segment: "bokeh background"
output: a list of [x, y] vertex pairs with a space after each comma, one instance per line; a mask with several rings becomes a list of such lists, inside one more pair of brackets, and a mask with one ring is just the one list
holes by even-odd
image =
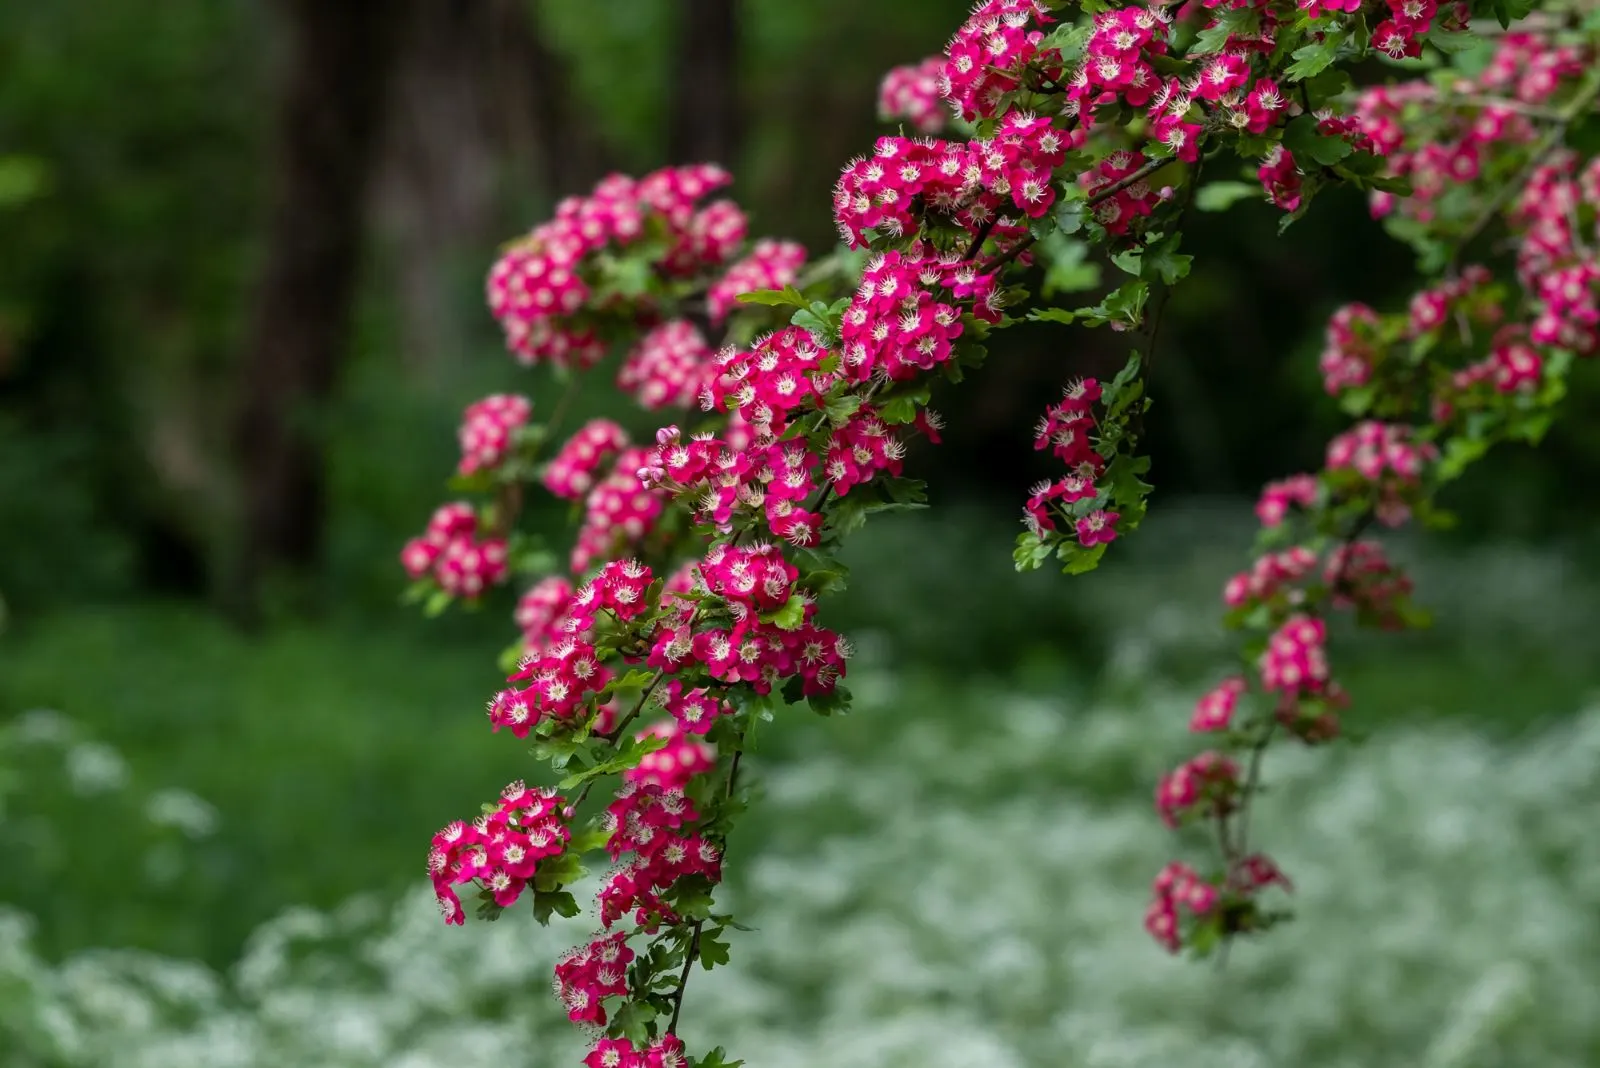
[[[399, 605], [398, 548], [444, 496], [460, 408], [490, 390], [548, 396], [548, 380], [510, 360], [481, 301], [494, 248], [608, 171], [711, 158], [731, 166], [753, 230], [830, 248], [829, 191], [839, 167], [876, 137], [875, 88], [885, 68], [936, 52], [967, 10], [964, 0], [162, 0], [0, 5], [0, 971], [0, 1066], [561, 1065], [581, 1055], [547, 992], [549, 962], [587, 927], [439, 926], [420, 878], [427, 835], [534, 765], [481, 720], [513, 595], [427, 622]], [[1041, 473], [1029, 434], [1041, 403], [1069, 376], [1120, 358], [1117, 338], [1051, 326], [1015, 330], [979, 377], [937, 403], [951, 422], [944, 446], [913, 455], [936, 509], [871, 526], [850, 550], [856, 580], [833, 616], [863, 647], [851, 677], [861, 707], [845, 721], [781, 723], [756, 760], [768, 796], [742, 837], [730, 895], [756, 932], [690, 991], [688, 1035], [766, 1066], [1557, 1065], [1600, 1060], [1600, 672], [1600, 380], [1582, 366], [1562, 424], [1542, 447], [1497, 455], [1451, 493], [1462, 522], [1450, 534], [1397, 542], [1439, 624], [1422, 636], [1338, 639], [1359, 746], [1273, 759], [1260, 834], [1297, 880], [1299, 919], [1216, 968], [1169, 961], [1139, 931], [1147, 880], [1174, 849], [1148, 806], [1154, 780], [1184, 749], [1189, 701], [1230, 663], [1215, 611], [1221, 581], [1244, 564], [1259, 483], [1313, 466], [1339, 421], [1314, 372], [1323, 318], [1343, 301], [1402, 302], [1412, 265], [1351, 196], [1330, 195], [1280, 240], [1274, 211], [1252, 203], [1193, 223], [1197, 271], [1173, 296], [1156, 365], [1150, 435], [1158, 488], [1149, 525], [1093, 576], [1014, 575], [1009, 553], [1026, 487]], [[601, 370], [585, 414], [611, 413]]]

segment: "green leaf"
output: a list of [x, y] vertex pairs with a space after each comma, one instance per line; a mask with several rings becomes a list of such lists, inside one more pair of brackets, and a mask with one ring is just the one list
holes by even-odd
[[1166, 285], [1172, 285], [1189, 274], [1193, 256], [1176, 253], [1181, 239], [1181, 233], [1174, 232], [1163, 238], [1153, 241], [1145, 248], [1140, 268], [1140, 276], [1148, 281], [1158, 276]]
[[445, 590], [437, 589], [426, 600], [423, 610], [425, 617], [434, 618], [442, 614], [448, 607], [453, 599], [452, 595]]
[[553, 915], [571, 919], [581, 914], [582, 910], [571, 893], [563, 890], [555, 891], [543, 891], [535, 889], [533, 897], [535, 919], [543, 926], [548, 926]]
[[617, 1008], [611, 1020], [611, 1030], [641, 1048], [647, 1046], [651, 1040], [649, 1026], [659, 1015], [655, 1007], [645, 1001], [627, 1001]]
[[1073, 541], [1067, 540], [1062, 542], [1064, 565], [1063, 570], [1065, 574], [1072, 575], [1082, 574], [1097, 568], [1105, 553], [1108, 544], [1103, 542], [1087, 549]]
[[1264, 195], [1261, 185], [1238, 181], [1208, 182], [1196, 191], [1195, 205], [1199, 211], [1216, 212], [1225, 211], [1236, 202], [1247, 199], [1262, 199]]
[[648, 734], [645, 738], [629, 738], [616, 757], [601, 762], [567, 777], [559, 782], [559, 789], [568, 790], [592, 779], [636, 768], [643, 757], [664, 747], [668, 743], [666, 738]]
[[793, 594], [784, 605], [774, 612], [761, 617], [762, 621], [776, 625], [780, 630], [789, 631], [797, 630], [802, 624], [807, 600], [799, 594]]
[[728, 943], [720, 940], [717, 936], [721, 929], [714, 932], [710, 931], [702, 932], [698, 942], [700, 963], [707, 972], [717, 966], [728, 965], [730, 958], [729, 953], [730, 947]]
[[852, 418], [862, 405], [864, 399], [858, 394], [846, 393], [826, 401], [824, 409], [828, 421], [835, 427], [843, 427]]
[[1047, 308], [1031, 309], [1025, 318], [1030, 321], [1051, 322], [1062, 324], [1071, 324], [1077, 319], [1075, 312], [1062, 308], [1051, 307]]
[[1353, 147], [1341, 137], [1324, 135], [1318, 131], [1316, 118], [1311, 115], [1301, 115], [1291, 121], [1284, 129], [1283, 145], [1290, 150], [1298, 161], [1313, 160], [1322, 166], [1332, 166], [1351, 154]]
[[1258, 30], [1260, 23], [1260, 12], [1254, 8], [1242, 7], [1228, 10], [1222, 13], [1211, 26], [1198, 33], [1187, 54], [1192, 57], [1217, 53], [1223, 51], [1230, 36], [1241, 34], [1252, 34]]
[[739, 295], [737, 299], [740, 303], [756, 304], [777, 307], [790, 306], [802, 309], [808, 308], [810, 303], [802, 293], [791, 285], [781, 290], [762, 289]]
[[851, 693], [845, 685], [841, 683], [835, 685], [834, 689], [827, 693], [806, 696], [807, 703], [813, 712], [822, 716], [830, 716], [837, 713], [842, 714], [849, 711], [852, 699]]
[[1044, 539], [1030, 531], [1026, 531], [1018, 536], [1016, 549], [1014, 551], [1014, 562], [1017, 571], [1022, 572], [1036, 570], [1055, 553], [1055, 547]]
[[727, 1055], [723, 1047], [717, 1047], [703, 1058], [691, 1062], [691, 1068], [741, 1068], [746, 1063], [742, 1060], [730, 1061], [726, 1060]]
[[1323, 72], [1334, 62], [1344, 41], [1344, 37], [1336, 32], [1329, 32], [1322, 39], [1297, 49], [1292, 54], [1293, 62], [1285, 71], [1285, 78], [1292, 82], [1311, 78]]
[[607, 687], [611, 692], [642, 689], [648, 686], [656, 677], [654, 672], [640, 669], [633, 669], [620, 677], [612, 680]]

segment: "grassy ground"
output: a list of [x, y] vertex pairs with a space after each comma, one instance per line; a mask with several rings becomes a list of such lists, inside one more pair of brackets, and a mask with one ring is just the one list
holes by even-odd
[[[826, 722], [802, 718], [769, 731], [752, 764], [769, 793], [742, 831], [732, 895], [763, 931], [735, 949], [736, 969], [707, 975], [693, 1025], [765, 1066], [1028, 1065], [1470, 1065], [1584, 1063], [1596, 1056], [1600, 985], [1583, 963], [1600, 950], [1600, 846], [1584, 823], [1600, 774], [1600, 673], [1590, 641], [1600, 608], [1591, 576], [1558, 554], [1502, 550], [1439, 560], [1420, 574], [1424, 597], [1441, 611], [1434, 635], [1342, 643], [1335, 652], [1366, 746], [1276, 759], [1259, 832], [1299, 878], [1301, 919], [1217, 972], [1167, 963], [1137, 929], [1146, 882], [1173, 847], [1148, 808], [1153, 779], [1186, 749], [1187, 703], [1229, 663], [1211, 606], [1245, 532], [1230, 518], [1189, 513], [1153, 531], [1104, 573], [1083, 579], [1010, 574], [1003, 526], [877, 524], [856, 550], [854, 588], [834, 617], [861, 640], [857, 715]], [[203, 1023], [156, 1040], [154, 1024], [94, 1024], [108, 1064], [492, 1064], [507, 1051], [568, 1041], [541, 1005], [550, 955], [583, 932], [440, 931], [417, 901], [361, 921], [307, 913], [261, 932], [260, 925], [294, 904], [325, 910], [361, 891], [388, 901], [417, 884], [426, 834], [530, 768], [513, 740], [488, 734], [478, 704], [493, 687], [494, 619], [435, 624], [335, 622], [245, 639], [189, 607], [137, 605], [29, 620], [7, 637], [0, 708], [58, 708], [75, 723], [61, 745], [26, 744], [0, 826], [0, 846], [28, 863], [0, 865], [0, 900], [37, 917], [20, 971], [51, 976], [52, 998], [105, 998], [92, 983], [137, 967], [84, 957], [54, 973], [47, 962], [93, 946], [129, 946], [225, 968], [251, 945], [228, 994], [211, 971], [169, 962], [161, 980], [199, 1000], [179, 1014]], [[209, 1027], [232, 1028], [238, 1059], [184, 1059], [162, 1041], [216, 1051]], [[463, 1031], [462, 1013], [493, 1019]]]

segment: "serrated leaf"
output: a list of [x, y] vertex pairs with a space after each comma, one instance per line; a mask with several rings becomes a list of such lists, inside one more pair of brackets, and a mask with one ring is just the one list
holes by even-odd
[[863, 399], [859, 394], [846, 393], [827, 401], [824, 408], [827, 419], [835, 427], [843, 427], [855, 414], [862, 407]]
[[730, 959], [728, 943], [721, 940], [716, 936], [718, 932], [703, 931], [698, 942], [700, 963], [703, 969], [708, 971], [718, 966], [728, 965]]
[[761, 289], [738, 295], [737, 300], [742, 303], [779, 307], [788, 306], [804, 309], [809, 308], [810, 302], [798, 289], [791, 285], [781, 290]]
[[1342, 137], [1325, 135], [1318, 131], [1316, 118], [1311, 115], [1302, 115], [1288, 122], [1284, 130], [1283, 145], [1295, 155], [1296, 161], [1310, 159], [1323, 166], [1332, 166], [1353, 153], [1352, 145]]
[[1072, 324], [1078, 318], [1075, 312], [1062, 308], [1052, 308], [1031, 309], [1026, 316], [1027, 321], [1052, 322], [1060, 324]]
[[805, 698], [812, 711], [820, 716], [827, 716], [849, 712], [852, 700], [852, 694], [845, 685], [840, 683], [827, 693], [810, 695]]
[[1231, 36], [1252, 34], [1260, 28], [1260, 11], [1251, 7], [1239, 7], [1222, 12], [1212, 25], [1200, 31], [1188, 51], [1188, 56], [1201, 56], [1222, 52]]
[[1285, 79], [1292, 82], [1309, 79], [1321, 73], [1329, 67], [1337, 57], [1343, 38], [1336, 33], [1329, 33], [1320, 40], [1296, 49], [1292, 54], [1293, 63], [1284, 71]]
[[789, 631], [797, 630], [804, 622], [804, 612], [807, 602], [805, 598], [798, 594], [794, 594], [775, 612], [761, 616], [762, 620], [777, 626], [780, 630]]
[[534, 890], [533, 898], [535, 920], [543, 926], [548, 926], [552, 916], [559, 916], [563, 918], [572, 918], [581, 914], [582, 910], [571, 893], [563, 890], [553, 891]]
[[1085, 548], [1075, 542], [1065, 541], [1061, 544], [1070, 550], [1064, 554], [1064, 573], [1070, 575], [1079, 575], [1095, 569], [1099, 564], [1106, 551], [1107, 543], [1099, 543], [1091, 548]]
[[642, 1048], [648, 1045], [651, 1038], [648, 1025], [654, 1021], [659, 1014], [655, 1007], [644, 1001], [626, 1001], [613, 1013], [610, 1029], [636, 1046]]

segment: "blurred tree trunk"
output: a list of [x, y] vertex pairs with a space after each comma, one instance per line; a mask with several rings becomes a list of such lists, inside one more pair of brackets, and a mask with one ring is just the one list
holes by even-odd
[[[505, 122], [505, 135], [519, 172], [530, 176], [545, 197], [553, 199], [585, 191], [614, 166], [611, 153], [597, 133], [598, 125], [588, 115], [580, 114], [571, 92], [572, 78], [566, 57], [550, 43], [541, 16], [542, 4], [525, 0], [489, 0], [495, 47], [492, 80], [496, 110]], [[563, 4], [572, 0], [552, 0]]]
[[325, 476], [317, 414], [330, 395], [346, 344], [360, 260], [366, 193], [374, 166], [398, 37], [410, 0], [278, 0], [288, 37], [287, 67], [277, 103], [273, 187], [266, 255], [240, 382], [244, 393], [234, 432], [241, 473], [241, 528], [232, 594], [235, 609], [248, 616], [256, 605], [264, 575], [279, 568], [305, 568], [317, 562], [322, 548]]
[[731, 169], [738, 165], [737, 154], [743, 130], [737, 75], [739, 56], [739, 0], [679, 0], [680, 18], [668, 149], [673, 163], [715, 162]]

